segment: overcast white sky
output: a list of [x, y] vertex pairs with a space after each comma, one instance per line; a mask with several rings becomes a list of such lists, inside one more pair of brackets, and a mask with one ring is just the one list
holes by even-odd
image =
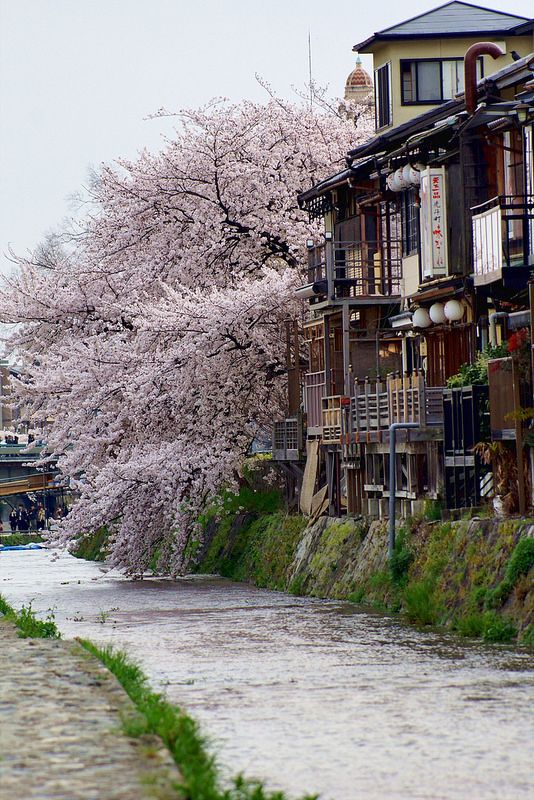
[[[200, 105], [215, 96], [264, 100], [265, 93], [255, 80], [255, 73], [261, 74], [283, 98], [292, 96], [292, 86], [304, 87], [308, 79], [308, 29], [311, 33], [314, 80], [341, 96], [345, 79], [355, 62], [352, 46], [379, 30], [442, 4], [437, 0], [335, 0], [145, 0], [0, 0], [0, 255], [10, 246], [21, 255], [33, 247], [70, 212], [68, 198], [83, 186], [90, 167], [120, 156], [134, 156], [142, 147], [158, 148], [162, 133], [170, 131], [169, 121], [145, 119], [162, 106], [171, 110]], [[488, 0], [489, 7], [528, 17], [534, 15], [533, 0]], [[1, 255], [4, 270], [10, 267]]]

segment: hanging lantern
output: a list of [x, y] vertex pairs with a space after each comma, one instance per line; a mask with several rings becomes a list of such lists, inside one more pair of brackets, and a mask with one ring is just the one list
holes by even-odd
[[410, 181], [414, 186], [419, 186], [421, 181], [421, 170], [425, 169], [425, 165], [418, 163], [413, 166], [410, 165]]
[[444, 311], [444, 307], [442, 303], [436, 302], [430, 307], [429, 311], [429, 315], [432, 322], [436, 324], [442, 324], [446, 322], [447, 318]]
[[425, 308], [420, 307], [415, 310], [412, 317], [412, 323], [414, 327], [419, 328], [425, 328], [429, 327], [432, 323], [431, 319], [428, 312]]
[[404, 168], [400, 167], [402, 168], [397, 169], [395, 173], [395, 184], [397, 188], [396, 191], [401, 191], [406, 188], [407, 188], [408, 184], [404, 177]]
[[395, 172], [392, 172], [387, 175], [386, 180], [386, 184], [388, 188], [391, 191], [398, 191], [394, 188], [395, 176]]
[[464, 315], [465, 311], [464, 305], [460, 302], [454, 299], [447, 301], [444, 307], [444, 312], [445, 316], [448, 320], [452, 322], [461, 320]]
[[412, 170], [411, 164], [407, 163], [402, 169], [402, 178], [406, 185], [411, 185], [409, 184], [413, 183], [411, 174]]

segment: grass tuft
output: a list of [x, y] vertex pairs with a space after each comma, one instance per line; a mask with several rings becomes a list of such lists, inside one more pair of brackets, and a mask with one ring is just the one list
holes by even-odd
[[39, 620], [36, 616], [30, 603], [28, 607], [22, 606], [20, 612], [16, 612], [0, 594], [0, 612], [5, 616], [7, 620], [15, 624], [19, 631], [19, 635], [23, 638], [51, 638], [56, 639], [60, 638], [60, 632], [55, 624], [53, 612], [49, 611], [48, 615], [45, 620]]

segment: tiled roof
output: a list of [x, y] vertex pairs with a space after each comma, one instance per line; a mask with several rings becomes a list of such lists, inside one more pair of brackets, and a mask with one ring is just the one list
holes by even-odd
[[522, 24], [529, 21], [527, 18], [454, 0], [453, 1], [376, 33], [363, 42], [355, 46], [354, 50], [363, 51], [365, 47], [375, 41], [384, 39], [413, 38], [428, 36], [433, 37], [457, 35], [464, 35], [501, 32], [505, 33]]

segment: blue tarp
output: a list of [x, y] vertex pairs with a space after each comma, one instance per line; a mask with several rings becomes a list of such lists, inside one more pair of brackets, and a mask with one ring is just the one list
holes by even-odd
[[5, 551], [12, 551], [29, 550], [44, 549], [44, 545], [37, 543], [31, 543], [24, 545], [16, 545], [4, 546], [0, 545], [0, 552]]

